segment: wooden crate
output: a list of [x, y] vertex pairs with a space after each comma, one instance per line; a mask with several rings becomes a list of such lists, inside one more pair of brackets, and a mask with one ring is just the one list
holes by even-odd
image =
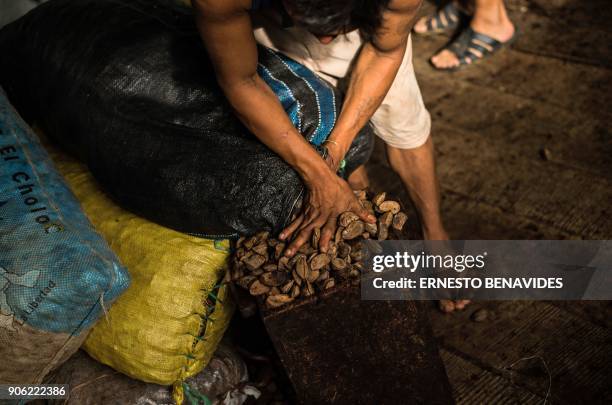
[[404, 301], [361, 301], [359, 287], [342, 287], [321, 296], [289, 305], [278, 310], [267, 310], [262, 308], [261, 312], [264, 323], [287, 373], [293, 384], [299, 400], [304, 404], [342, 404], [393, 405], [418, 403], [437, 404], [454, 403], [449, 383], [434, 340], [426, 311], [422, 302]]

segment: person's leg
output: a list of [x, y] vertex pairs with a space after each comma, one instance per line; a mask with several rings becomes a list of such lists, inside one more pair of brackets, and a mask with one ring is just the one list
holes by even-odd
[[[513, 37], [515, 30], [514, 26], [508, 16], [503, 0], [475, 0], [474, 7], [474, 13], [469, 26], [476, 32], [486, 35], [502, 43], [506, 42]], [[459, 57], [448, 49], [444, 49], [431, 58], [431, 62], [436, 68], [443, 69], [447, 69], [455, 67], [459, 65]]]
[[421, 224], [424, 238], [428, 240], [448, 240], [448, 235], [443, 226], [440, 214], [440, 201], [438, 184], [436, 176], [433, 152], [433, 143], [430, 136], [426, 142], [417, 148], [401, 149], [387, 144], [387, 154], [391, 167], [398, 175], [409, 194], [418, 214]]
[[431, 119], [423, 102], [412, 64], [412, 47], [409, 39], [402, 64], [392, 85], [380, 106], [371, 119], [372, 126], [376, 134], [385, 142], [390, 166], [397, 173], [411, 198], [421, 222], [424, 239], [448, 239], [440, 218], [439, 199], [433, 153], [433, 146], [430, 136]]
[[[411, 149], [401, 149], [387, 144], [387, 153], [390, 165], [399, 176], [408, 192], [416, 208], [422, 227], [424, 239], [429, 240], [448, 240], [449, 238], [442, 221], [440, 211], [440, 199], [438, 183], [436, 174], [432, 140], [429, 136], [427, 141], [421, 146]], [[468, 300], [439, 300], [439, 309], [446, 313], [464, 309], [471, 302]]]
[[514, 27], [508, 16], [506, 8], [504, 4], [504, 0], [475, 0], [475, 10], [470, 25], [476, 32], [480, 32], [498, 40], [504, 42], [510, 39], [514, 33]]
[[349, 176], [347, 180], [349, 184], [353, 190], [363, 190], [369, 188], [369, 179], [364, 164], [353, 171]]
[[[441, 220], [439, 189], [436, 175], [432, 141], [430, 135], [431, 120], [423, 102], [412, 64], [412, 47], [409, 39], [402, 65], [387, 95], [371, 120], [375, 134], [385, 142], [390, 165], [400, 178], [414, 204], [421, 223], [424, 238], [431, 240], [448, 240], [448, 235]], [[468, 301], [442, 301], [438, 304], [443, 311], [448, 312], [465, 307]]]
[[[411, 199], [415, 205], [422, 227], [424, 239], [429, 240], [448, 240], [449, 238], [442, 221], [440, 211], [440, 199], [438, 183], [435, 170], [435, 164], [433, 152], [433, 143], [430, 136], [425, 144], [417, 148], [411, 149], [400, 149], [387, 144], [387, 153], [390, 165], [399, 176], [410, 195]], [[441, 311], [448, 313], [458, 310], [462, 310], [471, 302], [467, 300], [440, 300], [438, 304]]]

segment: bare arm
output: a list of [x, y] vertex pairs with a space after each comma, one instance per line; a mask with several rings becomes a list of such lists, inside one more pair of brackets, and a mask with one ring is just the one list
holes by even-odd
[[359, 131], [369, 120], [382, 102], [393, 82], [403, 59], [409, 34], [422, 0], [392, 0], [387, 11], [383, 15], [383, 25], [377, 32], [371, 42], [365, 43], [359, 55], [351, 76], [346, 96], [339, 119], [330, 137], [336, 144], [332, 143], [330, 149], [334, 159], [334, 164], [338, 164], [348, 150], [354, 138]]
[[298, 172], [304, 181], [308, 190], [308, 194], [304, 210], [298, 219], [282, 232], [281, 239], [285, 239], [291, 235], [297, 235], [285, 253], [291, 257], [310, 236], [315, 227], [323, 228], [320, 245], [325, 249], [334, 232], [337, 215], [351, 209], [365, 220], [374, 221], [356, 199], [347, 183], [338, 177], [303, 137], [297, 132], [276, 96], [257, 73], [257, 49], [250, 16], [248, 10], [251, 4], [250, 0], [192, 0], [196, 13], [196, 20], [199, 31], [214, 67], [218, 81], [227, 98], [241, 120], [262, 142], [279, 155]]
[[215, 70], [219, 84], [240, 119], [260, 140], [297, 170], [307, 182], [312, 176], [320, 176], [328, 173], [321, 158], [300, 134], [296, 130], [282, 107], [277, 97], [257, 73], [258, 60], [256, 43], [253, 36], [250, 16], [247, 10], [250, 4], [249, 0], [193, 0], [198, 28]]

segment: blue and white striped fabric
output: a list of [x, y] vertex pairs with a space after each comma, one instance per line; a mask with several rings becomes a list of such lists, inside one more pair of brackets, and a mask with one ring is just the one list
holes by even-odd
[[[327, 139], [334, 127], [337, 117], [337, 96], [332, 86], [317, 76], [309, 69], [286, 56], [264, 47], [259, 47], [260, 61], [258, 68], [258, 72], [263, 79], [277, 95], [281, 103], [294, 125], [313, 145], [319, 146]], [[289, 78], [292, 84], [291, 90], [287, 84]], [[305, 121], [305, 117], [310, 117], [309, 121]], [[294, 81], [297, 76], [298, 82]]]

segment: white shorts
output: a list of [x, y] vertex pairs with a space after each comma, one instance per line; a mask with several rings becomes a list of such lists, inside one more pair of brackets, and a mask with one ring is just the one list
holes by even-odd
[[[371, 119], [374, 131], [386, 144], [401, 149], [409, 149], [419, 147], [426, 142], [430, 132], [431, 122], [430, 116], [424, 105], [413, 67], [411, 39], [409, 37], [405, 54], [399, 70], [388, 93]], [[263, 18], [260, 22], [263, 26], [253, 31], [258, 43], [276, 50], [301, 63], [332, 84], [337, 85], [339, 80], [346, 77], [353, 61], [361, 48], [363, 42], [357, 30], [344, 35], [340, 35], [327, 45], [321, 44], [316, 37], [307, 31], [297, 27], [283, 28], [273, 19]]]

